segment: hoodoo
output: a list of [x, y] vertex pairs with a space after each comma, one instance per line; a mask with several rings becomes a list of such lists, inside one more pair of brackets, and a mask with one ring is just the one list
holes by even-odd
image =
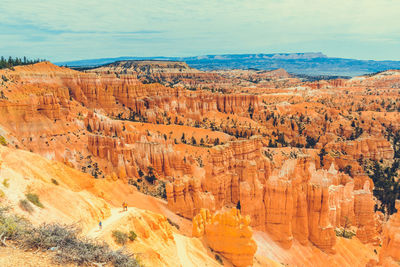
[[[102, 67], [78, 71], [44, 62], [1, 70], [0, 117], [0, 207], [10, 206], [12, 210], [0, 214], [0, 227], [12, 216], [25, 216], [30, 222], [29, 231], [42, 231], [41, 224], [77, 223], [82, 230], [82, 236], [104, 240], [113, 249], [126, 248], [128, 255], [148, 266], [276, 266], [287, 264], [291, 266], [336, 266], [390, 264], [399, 261], [398, 214], [398, 191], [400, 128], [399, 98], [397, 84], [400, 79], [397, 71], [349, 79], [312, 82], [303, 80], [280, 70], [269, 72], [254, 70], [199, 71], [182, 62], [139, 61], [120, 61]], [[22, 233], [18, 236], [0, 232], [5, 242], [25, 247], [28, 237]], [[48, 248], [32, 245], [35, 250]], [[87, 265], [95, 259], [84, 260]], [[121, 211], [121, 203], [127, 203]]]

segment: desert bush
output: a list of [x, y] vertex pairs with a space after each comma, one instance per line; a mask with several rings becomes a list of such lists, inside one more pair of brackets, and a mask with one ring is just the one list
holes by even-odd
[[32, 203], [37, 206], [41, 208], [44, 208], [44, 205], [40, 202], [39, 197], [37, 194], [31, 193], [30, 192], [26, 194], [26, 198]]
[[5, 197], [5, 195], [4, 190], [3, 192], [0, 188], [0, 199], [4, 197]]
[[221, 257], [217, 254], [215, 254], [215, 259], [222, 265], [223, 265], [223, 261]]
[[157, 191], [156, 196], [162, 198], [162, 199], [166, 199], [167, 198], [166, 191], [166, 184], [165, 182], [160, 180], [159, 182], [159, 186], [157, 187]]
[[24, 246], [29, 249], [37, 248], [48, 249], [53, 247], [57, 247], [59, 248], [64, 247], [68, 245], [68, 243], [74, 243], [76, 236], [79, 232], [77, 228], [73, 226], [64, 226], [55, 224], [53, 225], [49, 224], [45, 224], [38, 227], [36, 231], [29, 236], [25, 237]]
[[128, 238], [129, 238], [130, 241], [134, 241], [137, 237], [137, 235], [134, 231], [130, 231], [129, 234]]
[[341, 237], [342, 237], [349, 239], [353, 239], [351, 238], [357, 234], [354, 231], [348, 230], [341, 228], [336, 228], [335, 231], [336, 236]]
[[146, 175], [145, 177], [146, 181], [152, 184], [155, 182], [156, 178], [154, 175], [149, 176], [151, 175]]
[[4, 187], [8, 188], [9, 186], [9, 179], [7, 178], [5, 178], [2, 183]]
[[6, 146], [8, 144], [6, 140], [3, 136], [0, 136], [0, 144], [4, 146]]
[[350, 239], [357, 234], [353, 231], [345, 230], [343, 232], [343, 237], [346, 238]]
[[32, 206], [28, 200], [26, 199], [24, 199], [19, 201], [19, 205], [21, 209], [29, 213], [32, 213], [34, 210]]
[[26, 220], [18, 216], [14, 215], [8, 215], [7, 212], [8, 208], [0, 208], [0, 236], [2, 240], [14, 240], [18, 238], [21, 234], [25, 233], [28, 226], [26, 225], [28, 225]]
[[127, 234], [123, 232], [118, 230], [114, 230], [113, 232], [112, 230], [112, 235], [114, 239], [115, 242], [120, 245], [125, 245], [127, 242], [128, 238], [128, 234]]
[[31, 234], [24, 236], [23, 244], [26, 249], [47, 249], [54, 248], [58, 251], [54, 256], [57, 263], [62, 264], [73, 263], [79, 265], [87, 265], [95, 263], [111, 263], [115, 266], [119, 267], [132, 266], [139, 266], [138, 262], [129, 255], [125, 254], [121, 250], [115, 251], [110, 250], [107, 244], [103, 243], [97, 243], [91, 240], [77, 237], [81, 230], [74, 225], [69, 226], [56, 224], [44, 224], [34, 230]]
[[173, 226], [179, 230], [180, 228], [180, 226], [176, 223], [171, 220], [172, 219], [167, 218], [168, 223]]
[[3, 91], [0, 91], [0, 99], [4, 99], [7, 100], [9, 99], [5, 96]]
[[152, 184], [156, 181], [154, 180], [158, 180], [157, 179], [154, 173], [154, 168], [150, 166], [148, 166], [148, 173], [145, 177], [146, 181]]
[[52, 178], [51, 181], [53, 184], [58, 185], [59, 185], [58, 181], [56, 179]]

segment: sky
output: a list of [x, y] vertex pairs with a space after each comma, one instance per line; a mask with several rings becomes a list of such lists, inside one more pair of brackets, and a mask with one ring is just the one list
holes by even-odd
[[400, 0], [394, 0], [254, 0], [199, 0], [195, 1], [181, 0], [39, 0], [0, 0], [0, 54], [6, 56], [27, 56], [33, 58], [44, 58], [54, 62], [61, 61], [126, 56], [190, 56], [216, 54], [312, 52], [321, 52], [332, 57], [381, 60], [400, 60]]

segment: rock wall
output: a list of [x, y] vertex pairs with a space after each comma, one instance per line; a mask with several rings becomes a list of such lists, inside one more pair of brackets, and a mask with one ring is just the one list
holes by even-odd
[[400, 200], [396, 200], [396, 205], [397, 213], [393, 214], [388, 222], [384, 225], [383, 230], [383, 235], [382, 248], [380, 251], [379, 259], [380, 257], [380, 263], [385, 266], [396, 266], [396, 262], [400, 262], [400, 216], [399, 212], [400, 208]]
[[234, 208], [230, 210], [222, 212], [218, 212], [212, 215], [208, 209], [201, 209], [199, 214], [193, 218], [193, 236], [198, 237], [204, 236], [209, 246], [215, 251], [222, 254], [226, 258], [235, 266], [253, 266], [253, 258], [257, 248], [256, 242], [253, 240], [252, 236], [253, 232], [250, 226], [250, 217], [241, 215], [239, 210]]
[[[240, 200], [242, 214], [249, 215], [252, 220], [251, 225], [256, 229], [266, 231], [285, 248], [290, 248], [294, 238], [304, 245], [310, 242], [324, 251], [332, 252], [336, 241], [334, 229], [348, 223], [358, 228], [357, 235], [363, 242], [378, 242], [376, 220], [373, 209], [374, 203], [368, 179], [361, 190], [354, 190], [354, 182], [348, 175], [338, 172], [333, 164], [329, 170], [315, 169], [315, 161], [309, 157], [286, 160], [281, 167], [275, 166], [260, 153], [261, 139], [254, 138], [247, 141], [232, 142], [226, 145], [217, 147], [212, 150], [209, 161], [205, 167], [206, 171], [205, 178], [201, 181], [201, 185], [193, 186], [194, 181], [186, 183], [175, 183], [168, 185], [168, 204], [171, 209], [188, 218], [192, 218], [201, 208], [205, 208], [210, 204], [217, 209], [227, 206], [236, 206]], [[210, 202], [194, 201], [192, 199], [205, 199], [198, 197], [208, 191], [207, 196]]]
[[198, 179], [190, 178], [186, 176], [181, 179], [177, 179], [172, 183], [168, 183], [166, 186], [166, 190], [168, 205], [169, 208], [178, 214], [183, 216], [187, 218], [192, 218], [199, 213], [201, 208], [206, 207], [213, 212], [215, 209], [215, 199], [213, 195], [209, 192], [203, 192], [201, 188], [201, 183]]
[[365, 159], [377, 160], [384, 159], [392, 159], [394, 155], [394, 152], [390, 142], [384, 139], [376, 138], [370, 138], [366, 139], [360, 139], [352, 141], [341, 142], [337, 143], [330, 143], [326, 145], [325, 150], [333, 150], [340, 151], [351, 157], [353, 159], [360, 159], [361, 156]]

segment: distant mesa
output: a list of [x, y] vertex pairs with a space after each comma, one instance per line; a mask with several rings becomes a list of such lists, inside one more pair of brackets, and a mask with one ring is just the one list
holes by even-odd
[[172, 72], [177, 73], [182, 72], [200, 72], [193, 68], [189, 67], [186, 63], [181, 61], [163, 60], [124, 60], [122, 61], [117, 61], [100, 67], [95, 70], [98, 71], [103, 69], [106, 70], [110, 70], [118, 72], [125, 71], [125, 72], [129, 71], [138, 73], [141, 72]]
[[246, 69], [271, 70], [282, 68], [290, 73], [317, 76], [323, 75], [338, 76], [355, 76], [384, 71], [392, 69], [400, 69], [400, 61], [384, 61], [364, 60], [330, 57], [320, 52], [310, 52], [306, 53], [298, 53], [248, 54], [234, 54], [210, 55], [187, 57], [129, 57], [109, 58], [93, 59], [73, 61], [58, 62], [55, 64], [77, 68], [93, 68], [108, 64], [115, 62], [138, 60], [147, 61], [151, 60], [162, 61], [182, 61], [192, 68], [198, 69], [203, 71], [218, 70]]

